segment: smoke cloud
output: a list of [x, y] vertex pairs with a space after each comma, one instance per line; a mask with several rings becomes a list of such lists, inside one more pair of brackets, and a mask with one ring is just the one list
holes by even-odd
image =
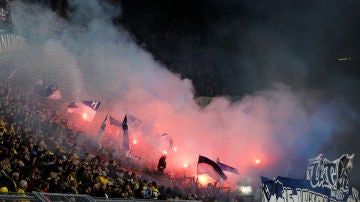
[[[304, 177], [308, 158], [316, 157], [322, 151], [330, 158], [337, 158], [342, 150], [329, 147], [336, 137], [341, 138], [349, 126], [348, 120], [358, 119], [358, 114], [349, 108], [348, 103], [340, 98], [330, 97], [317, 89], [301, 88], [305, 79], [310, 75], [308, 64], [304, 64], [301, 59], [288, 52], [286, 48], [280, 48], [274, 53], [269, 43], [265, 58], [272, 58], [272, 64], [262, 60], [259, 64], [253, 64], [245, 54], [237, 62], [244, 64], [249, 76], [245, 81], [254, 91], [233, 102], [226, 97], [214, 97], [210, 104], [202, 109], [195, 101], [192, 81], [170, 72], [160, 63], [154, 60], [152, 55], [136, 45], [131, 35], [121, 27], [113, 26], [110, 19], [121, 11], [96, 1], [84, 1], [76, 0], [72, 2], [74, 9], [69, 16], [69, 22], [59, 19], [53, 12], [37, 5], [30, 5], [16, 2], [12, 5], [13, 33], [26, 39], [27, 47], [20, 51], [6, 52], [0, 60], [3, 75], [7, 77], [16, 69], [8, 81], [29, 90], [41, 78], [46, 84], [57, 84], [63, 93], [61, 113], [66, 117], [66, 105], [73, 100], [101, 100], [103, 103], [92, 124], [81, 125], [80, 120], [74, 119], [90, 135], [97, 133], [107, 112], [121, 121], [125, 114], [130, 114], [144, 121], [138, 128], [129, 128], [130, 141], [137, 140], [136, 144], [131, 145], [133, 155], [138, 156], [147, 166], [156, 167], [157, 160], [168, 147], [166, 140], [161, 138], [161, 134], [168, 133], [172, 138], [177, 151], [168, 151], [168, 166], [165, 172], [172, 172], [179, 176], [186, 175], [195, 175], [198, 155], [203, 155], [214, 160], [219, 158], [222, 162], [237, 168], [241, 175], [229, 175], [228, 185], [233, 186], [244, 178], [250, 183], [260, 185], [260, 175], [275, 176]], [[103, 137], [104, 141], [122, 142], [122, 130], [111, 125]], [[273, 68], [265, 69], [262, 76], [266, 75], [269, 79], [259, 85], [252, 67], [273, 65]], [[279, 75], [279, 71], [290, 71], [289, 81], [294, 79], [297, 85], [289, 84], [283, 80], [276, 82], [268, 82]], [[276, 61], [285, 61], [281, 69]], [[257, 89], [265, 83], [269, 85], [261, 89]], [[355, 158], [354, 168], [359, 167]], [[261, 32], [261, 29], [255, 29], [254, 33]], [[347, 153], [355, 153], [351, 149]], [[190, 166], [184, 168], [185, 163]], [[233, 84], [235, 87], [241, 83]]]

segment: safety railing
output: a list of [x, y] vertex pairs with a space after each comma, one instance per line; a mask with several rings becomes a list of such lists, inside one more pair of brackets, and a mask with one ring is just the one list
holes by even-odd
[[174, 200], [176, 199], [168, 200], [146, 199], [133, 199], [111, 198], [106, 198], [92, 197], [88, 195], [74, 194], [52, 193], [35, 192], [31, 192], [31, 193], [22, 194], [16, 193], [0, 193], [0, 202], [6, 201], [19, 202], [139, 202], [143, 201], [144, 202], [155, 201], [159, 202], [163, 201], [170, 202], [195, 202], [198, 200]]

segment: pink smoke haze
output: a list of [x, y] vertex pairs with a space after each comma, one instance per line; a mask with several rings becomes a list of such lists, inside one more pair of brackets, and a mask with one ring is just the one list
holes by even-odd
[[[10, 68], [18, 68], [20, 73], [16, 74], [11, 81], [26, 88], [34, 84], [39, 78], [57, 84], [62, 91], [63, 97], [59, 104], [63, 115], [71, 119], [76, 126], [95, 137], [107, 113], [122, 121], [126, 113], [130, 114], [143, 121], [138, 128], [129, 127], [132, 155], [138, 157], [141, 164], [153, 168], [157, 166], [157, 161], [164, 151], [168, 149], [168, 139], [162, 138], [162, 134], [167, 133], [173, 140], [176, 151], [168, 151], [168, 165], [165, 171], [176, 176], [195, 176], [198, 156], [203, 155], [215, 161], [218, 157], [222, 162], [238, 169], [240, 175], [226, 173], [228, 177], [227, 184], [232, 187], [243, 178], [253, 183], [259, 182], [259, 176], [286, 173], [288, 164], [279, 164], [291, 160], [289, 151], [299, 138], [311, 128], [308, 114], [304, 108], [302, 99], [286, 85], [278, 83], [256, 93], [247, 95], [235, 102], [231, 102], [225, 97], [214, 97], [210, 104], [203, 108], [195, 102], [192, 82], [168, 71], [165, 67], [154, 60], [151, 54], [138, 47], [126, 31], [114, 27], [107, 20], [89, 17], [88, 27], [84, 29], [79, 28], [74, 17], [71, 25], [59, 20], [49, 11], [43, 11], [33, 20], [24, 17], [32, 10], [40, 11], [35, 5], [27, 9], [20, 2], [16, 2], [13, 19], [14, 29], [25, 37], [29, 37], [26, 29], [30, 27], [35, 34], [28, 38], [28, 48], [22, 51], [18, 60], [13, 60], [14, 55], [2, 58], [1, 65], [6, 65]], [[72, 100], [101, 100], [102, 104], [93, 121], [89, 123], [74, 115], [67, 114], [66, 107]], [[116, 144], [122, 145], [122, 129], [115, 126], [108, 126], [103, 137], [103, 145]], [[53, 26], [62, 26], [70, 29], [61, 34], [52, 34]], [[291, 127], [300, 122], [302, 127]], [[133, 145], [133, 139], [138, 142]], [[184, 164], [189, 165], [185, 169]]]

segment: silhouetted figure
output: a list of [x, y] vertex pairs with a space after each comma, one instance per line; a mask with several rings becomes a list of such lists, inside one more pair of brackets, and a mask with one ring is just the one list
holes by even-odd
[[162, 173], [164, 173], [164, 171], [166, 167], [166, 155], [162, 155], [159, 160], [158, 165], [158, 171]]

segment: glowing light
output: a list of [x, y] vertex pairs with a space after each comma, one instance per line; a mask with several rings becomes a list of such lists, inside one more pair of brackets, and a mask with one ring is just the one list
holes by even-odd
[[186, 164], [185, 162], [183, 166], [185, 167], [183, 168], [185, 168], [189, 167], [188, 166], [187, 162]]
[[252, 193], [252, 187], [250, 186], [239, 186], [239, 191], [243, 194], [248, 195]]
[[203, 174], [198, 176], [198, 180], [201, 185], [207, 185], [209, 181], [209, 179], [207, 175]]
[[86, 120], [87, 118], [88, 120], [88, 114], [86, 113], [82, 113], [82, 118]]
[[255, 162], [256, 165], [258, 165], [262, 162], [261, 161], [260, 159], [256, 159]]
[[172, 149], [176, 152], [177, 151], [177, 147], [175, 147]]
[[341, 61], [350, 61], [351, 59], [351, 57], [341, 57], [343, 58], [339, 58], [336, 60]]
[[165, 150], [164, 149], [163, 154], [167, 155], [167, 151]]
[[137, 144], [137, 140], [135, 138], [133, 141], [133, 144]]

